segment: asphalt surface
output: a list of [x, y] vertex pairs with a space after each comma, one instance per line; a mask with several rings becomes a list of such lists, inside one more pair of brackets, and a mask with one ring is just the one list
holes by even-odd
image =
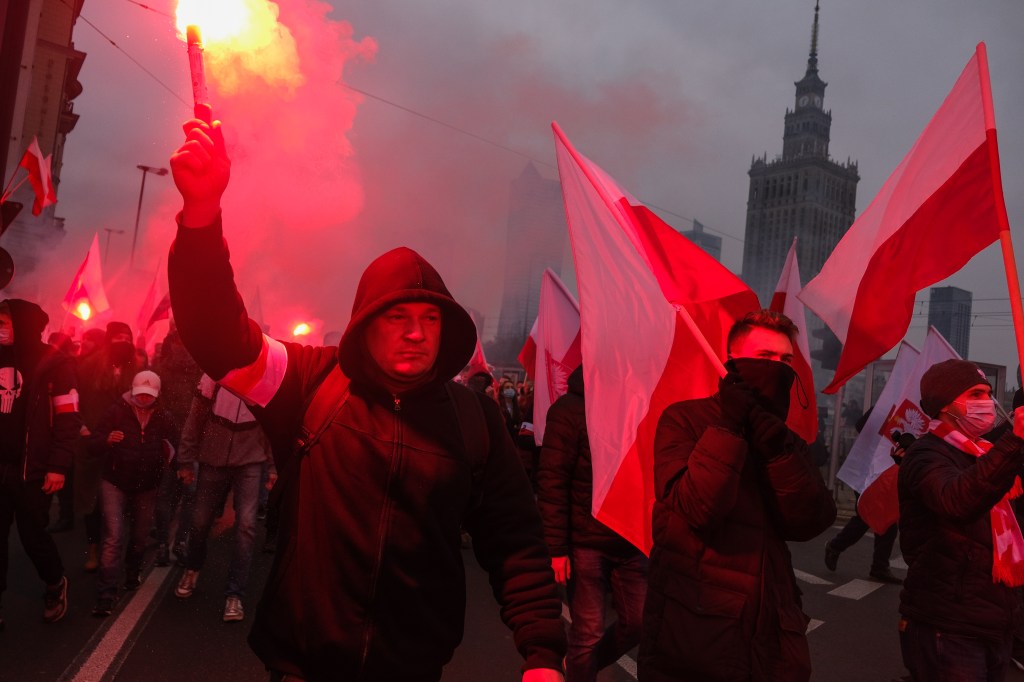
[[[179, 681], [184, 680], [227, 682], [267, 679], [266, 672], [245, 643], [255, 602], [269, 569], [272, 555], [259, 553], [255, 558], [249, 596], [244, 600], [248, 620], [231, 624], [222, 623], [223, 589], [230, 549], [230, 528], [212, 541], [209, 558], [193, 597], [184, 601], [173, 596], [173, 588], [182, 568], [151, 568], [141, 588], [119, 600], [114, 616], [104, 619], [92, 618], [95, 576], [80, 570], [86, 548], [81, 529], [55, 535], [67, 568], [70, 583], [68, 616], [54, 625], [41, 622], [42, 588], [13, 531], [9, 540], [12, 552], [8, 591], [3, 596], [2, 614], [8, 624], [0, 637], [0, 680], [102, 682], [109, 680]], [[901, 663], [897, 634], [899, 587], [868, 580], [871, 548], [870, 534], [842, 555], [837, 572], [828, 572], [823, 563], [823, 543], [838, 530], [838, 526], [811, 542], [790, 544], [804, 599], [804, 609], [812, 619], [809, 635], [815, 679], [828, 682], [891, 681], [907, 673]], [[444, 682], [517, 682], [520, 678], [520, 661], [509, 632], [500, 621], [486, 576], [466, 551], [468, 604], [465, 640], [444, 673]], [[634, 652], [600, 674], [600, 682], [629, 682], [635, 679]], [[904, 574], [897, 544], [894, 573]], [[1011, 670], [1010, 682], [1024, 682], [1024, 674]]]

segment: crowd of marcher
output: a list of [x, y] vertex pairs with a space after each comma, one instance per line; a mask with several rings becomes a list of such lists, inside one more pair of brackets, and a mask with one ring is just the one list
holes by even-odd
[[[83, 569], [98, 572], [95, 617], [113, 614], [120, 594], [140, 587], [149, 546], [158, 566], [175, 559], [183, 568], [174, 594], [188, 600], [200, 582], [212, 525], [233, 499], [234, 547], [224, 590], [224, 622], [242, 621], [259, 517], [265, 515], [276, 556], [254, 616], [248, 642], [274, 681], [437, 682], [463, 635], [466, 593], [463, 549], [472, 547], [523, 659], [523, 682], [593, 682], [599, 671], [639, 644], [638, 677], [643, 682], [687, 680], [809, 680], [812, 674], [807, 625], [787, 543], [814, 539], [834, 523], [837, 509], [808, 445], [787, 426], [797, 328], [786, 316], [765, 310], [748, 313], [729, 331], [724, 374], [714, 395], [669, 405], [660, 418], [653, 440], [653, 545], [649, 557], [592, 516], [593, 478], [583, 366], [570, 375], [566, 393], [548, 409], [542, 448], [534, 443], [531, 383], [480, 371], [457, 382], [477, 344], [476, 325], [429, 262], [407, 247], [386, 252], [369, 265], [360, 279], [347, 328], [334, 345], [307, 346], [275, 340], [249, 319], [234, 282], [219, 209], [231, 169], [218, 124], [194, 118], [170, 164], [184, 202], [168, 264], [174, 326], [150, 363], [123, 322], [86, 332], [78, 342], [58, 333], [42, 343], [47, 317], [38, 305], [15, 299], [0, 301], [0, 530], [12, 524], [44, 584], [44, 620], [59, 621], [67, 611], [68, 574], [47, 527], [54, 496], [60, 501], [52, 532], [82, 528], [88, 543]], [[913, 680], [1000, 680], [1010, 664], [1024, 578], [1024, 543], [1011, 503], [1024, 492], [1024, 409], [994, 434], [996, 408], [989, 383], [974, 364], [957, 359], [932, 366], [921, 380], [921, 408], [932, 419], [927, 434], [893, 447], [899, 462], [900, 535], [908, 570], [900, 599], [899, 642]], [[865, 529], [854, 522], [824, 546], [829, 570]], [[895, 532], [881, 536], [872, 577], [898, 583], [887, 565]], [[8, 542], [0, 543], [0, 594], [6, 586]], [[562, 622], [560, 586], [565, 589], [572, 622], [567, 635]]]

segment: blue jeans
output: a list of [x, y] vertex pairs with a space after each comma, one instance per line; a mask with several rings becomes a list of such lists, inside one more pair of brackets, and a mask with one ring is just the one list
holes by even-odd
[[100, 564], [97, 581], [97, 598], [115, 598], [117, 594], [117, 585], [121, 570], [121, 560], [124, 553], [124, 563], [128, 572], [136, 572], [140, 570], [149, 532], [153, 525], [157, 489], [135, 492], [125, 491], [106, 480], [100, 480], [99, 503], [102, 513], [102, 541], [100, 555]]
[[923, 623], [903, 619], [900, 623], [900, 642], [903, 661], [915, 681], [942, 682], [996, 682], [1004, 680], [1010, 664], [1012, 633], [1008, 631], [1001, 641], [941, 632]]
[[[611, 664], [639, 643], [641, 632], [643, 607], [646, 595], [648, 559], [639, 551], [626, 557], [618, 557], [599, 550], [584, 548], [573, 548], [570, 557], [569, 607], [572, 619], [566, 665], [566, 682], [594, 682], [599, 670]], [[610, 590], [617, 621], [610, 626], [606, 626], [605, 601]]]
[[217, 467], [200, 464], [195, 501], [189, 535], [186, 567], [192, 570], [201, 570], [205, 562], [208, 538], [215, 518], [224, 504], [229, 490], [233, 492], [233, 500], [235, 515], [235, 544], [224, 595], [243, 597], [248, 580], [255, 543], [258, 501], [262, 478], [263, 463], [255, 463], [236, 467]]

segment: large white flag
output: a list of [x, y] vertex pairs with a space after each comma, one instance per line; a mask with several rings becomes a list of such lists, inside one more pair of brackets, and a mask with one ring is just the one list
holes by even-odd
[[624, 191], [609, 175], [574, 149], [555, 123], [556, 153], [579, 286], [587, 420], [593, 467], [593, 514], [597, 519], [646, 552], [651, 548], [651, 515], [654, 501], [653, 442], [658, 420], [667, 406], [681, 400], [708, 396], [716, 392], [728, 329], [743, 314], [759, 307], [756, 297], [742, 281]]
[[853, 445], [842, 468], [838, 472], [838, 477], [856, 491], [863, 493], [881, 474], [895, 464], [889, 454], [893, 445], [892, 432], [909, 433], [917, 437], [925, 434], [930, 420], [920, 408], [920, 380], [925, 371], [934, 364], [949, 359], [960, 358], [957, 353], [935, 328], [930, 327], [923, 348], [920, 352], [906, 342], [901, 343], [892, 372], [869, 417]]
[[531, 333], [531, 337], [536, 347], [533, 367], [530, 373], [534, 379], [534, 402], [533, 413], [535, 442], [542, 446], [548, 408], [553, 402], [566, 393], [568, 376], [582, 363], [579, 304], [555, 273], [550, 269], [546, 269], [542, 277], [537, 320]]

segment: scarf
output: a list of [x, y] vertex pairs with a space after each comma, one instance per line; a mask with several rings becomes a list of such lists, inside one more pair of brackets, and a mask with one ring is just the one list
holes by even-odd
[[[1015, 477], [1012, 487], [990, 511], [990, 519], [992, 531], [993, 559], [993, 581], [1002, 583], [1010, 587], [1024, 586], [1024, 540], [1009, 501], [1024, 493], [1020, 477]], [[929, 431], [957, 449], [968, 454], [979, 457], [988, 452], [994, 445], [990, 442], [980, 438], [977, 442], [971, 440], [964, 434], [947, 423], [934, 419], [929, 426]]]

